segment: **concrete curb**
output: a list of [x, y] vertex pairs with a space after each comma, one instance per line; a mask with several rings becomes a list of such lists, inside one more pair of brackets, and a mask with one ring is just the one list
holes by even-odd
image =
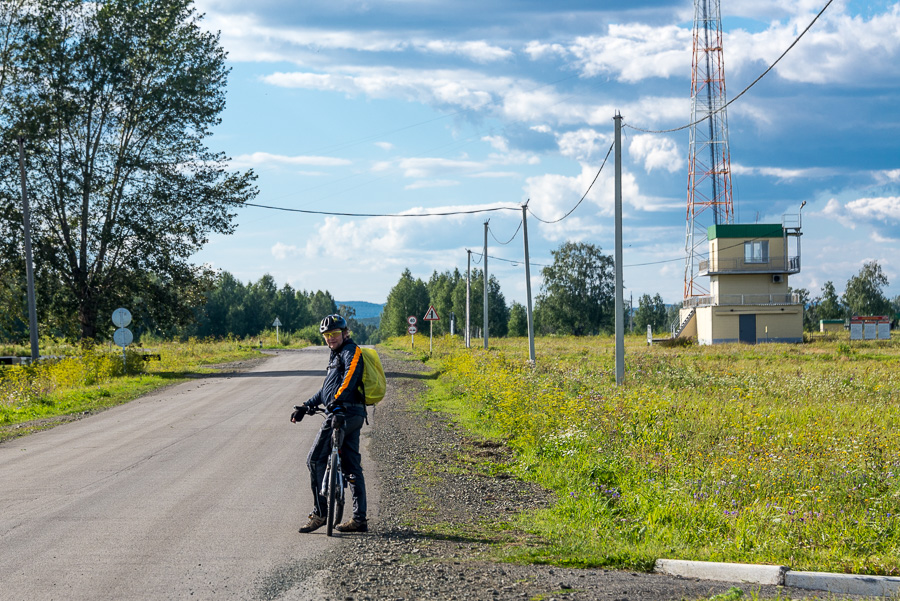
[[864, 596], [881, 597], [888, 597], [900, 590], [900, 578], [894, 577], [872, 576], [815, 572], [788, 571], [785, 575], [785, 586], [798, 588]]
[[717, 580], [772, 585], [784, 585], [784, 575], [788, 568], [781, 566], [708, 562], [662, 559], [658, 559], [655, 565], [654, 572], [675, 576], [708, 580]]
[[654, 572], [678, 577], [782, 586], [833, 593], [877, 597], [887, 597], [900, 592], [900, 578], [894, 577], [796, 571], [784, 566], [779, 566], [659, 559], [655, 565]]

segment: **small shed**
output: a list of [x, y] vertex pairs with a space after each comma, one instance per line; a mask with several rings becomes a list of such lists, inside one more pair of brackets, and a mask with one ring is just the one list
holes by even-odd
[[845, 330], [845, 320], [841, 319], [821, 319], [819, 323], [820, 332], [839, 332]]

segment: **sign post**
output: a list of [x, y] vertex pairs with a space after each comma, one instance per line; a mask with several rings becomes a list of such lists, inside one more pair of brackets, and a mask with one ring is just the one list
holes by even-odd
[[411, 348], [414, 348], [414, 336], [417, 331], [416, 322], [417, 324], [417, 318], [414, 316], [408, 316], [407, 321], [408, 325], [409, 323], [408, 332], [411, 336]]
[[123, 373], [127, 373], [127, 362], [125, 348], [133, 342], [133, 334], [126, 326], [130, 324], [132, 320], [132, 316], [129, 310], [124, 308], [117, 308], [112, 315], [112, 321], [118, 328], [114, 333], [114, 340], [115, 344], [122, 347], [123, 367]]
[[428, 310], [423, 318], [424, 320], [429, 322], [430, 348], [430, 353], [433, 352], [433, 322], [440, 319], [435, 310], [433, 306], [429, 306]]
[[279, 344], [279, 328], [282, 324], [279, 319], [280, 318], [276, 317], [272, 325], [276, 328], [276, 344]]

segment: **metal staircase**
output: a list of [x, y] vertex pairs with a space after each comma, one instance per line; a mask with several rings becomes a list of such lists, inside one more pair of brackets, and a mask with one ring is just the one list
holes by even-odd
[[673, 328], [673, 333], [672, 338], [676, 338], [680, 337], [690, 322], [694, 317], [696, 313], [696, 308], [692, 308], [689, 313], [677, 328]]

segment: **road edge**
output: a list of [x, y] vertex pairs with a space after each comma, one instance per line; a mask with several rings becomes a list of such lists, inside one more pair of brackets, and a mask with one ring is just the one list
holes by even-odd
[[740, 582], [774, 585], [839, 594], [880, 597], [888, 597], [900, 591], [900, 578], [896, 577], [830, 573], [825, 572], [796, 571], [786, 566], [695, 561], [689, 560], [660, 559], [655, 562], [654, 572], [672, 576], [705, 580]]

